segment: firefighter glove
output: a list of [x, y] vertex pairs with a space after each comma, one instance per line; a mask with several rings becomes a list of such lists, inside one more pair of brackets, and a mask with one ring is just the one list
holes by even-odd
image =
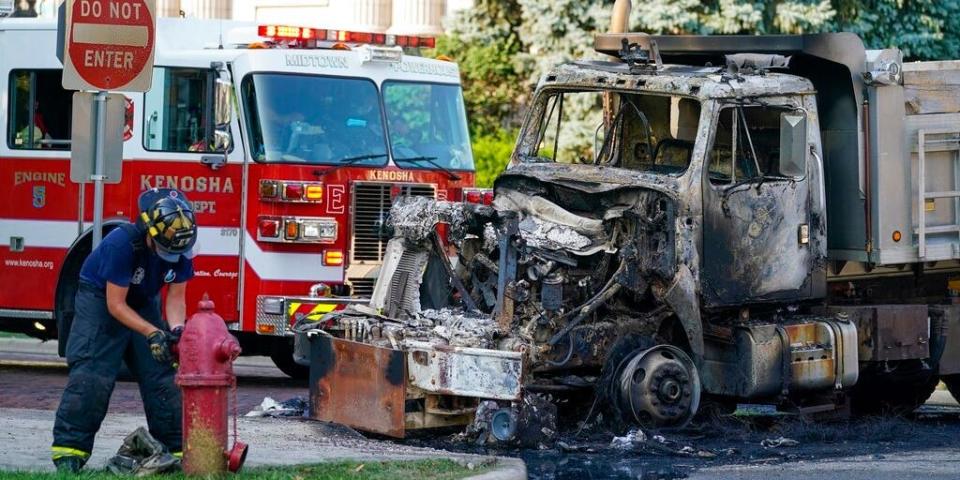
[[184, 325], [178, 325], [172, 329], [169, 336], [171, 344], [177, 344], [180, 340], [184, 329]]
[[152, 355], [158, 363], [169, 364], [174, 360], [171, 353], [172, 335], [164, 330], [158, 329], [149, 335], [147, 339]]

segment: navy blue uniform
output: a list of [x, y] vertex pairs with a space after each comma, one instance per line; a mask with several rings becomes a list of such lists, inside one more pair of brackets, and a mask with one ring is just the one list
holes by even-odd
[[124, 360], [138, 381], [150, 433], [174, 452], [182, 451], [182, 409], [180, 393], [174, 382], [174, 370], [171, 365], [158, 363], [152, 356], [146, 338], [126, 327], [109, 314], [105, 294], [107, 282], [123, 287], [129, 287], [127, 302], [143, 318], [158, 328], [167, 328], [161, 318], [160, 291], [165, 284], [187, 282], [193, 275], [192, 261], [182, 255], [177, 263], [165, 262], [143, 243], [144, 234], [131, 225], [125, 225], [110, 232], [83, 263], [75, 305], [75, 315], [65, 351], [70, 373], [56, 417], [54, 429], [53, 457], [75, 455], [87, 458], [92, 450], [95, 435], [105, 417], [116, 378]]

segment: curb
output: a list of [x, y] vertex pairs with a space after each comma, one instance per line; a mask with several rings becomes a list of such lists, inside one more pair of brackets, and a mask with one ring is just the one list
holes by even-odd
[[464, 480], [526, 480], [528, 476], [525, 463], [520, 458], [500, 457], [496, 457], [495, 469], [488, 472], [464, 478]]

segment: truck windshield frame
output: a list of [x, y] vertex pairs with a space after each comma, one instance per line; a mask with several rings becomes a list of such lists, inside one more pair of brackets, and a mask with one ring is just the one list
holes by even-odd
[[[694, 97], [647, 91], [607, 90], [584, 87], [560, 87], [543, 90], [539, 95], [524, 132], [517, 158], [522, 162], [575, 163], [611, 166], [648, 173], [675, 176], [681, 176], [687, 172], [691, 164], [703, 106], [700, 100]], [[612, 94], [617, 105], [616, 114], [606, 122], [603, 117], [603, 96]], [[582, 133], [584, 121], [590, 126], [592, 139], [578, 138], [583, 134], [564, 133], [564, 125], [570, 125]], [[569, 108], [571, 104], [587, 105], [591, 111], [584, 117], [573, 118]]]
[[[347, 159], [366, 156], [366, 160], [350, 162], [352, 166], [381, 167], [387, 164], [388, 148], [383, 109], [380, 93], [375, 82], [369, 78], [319, 75], [282, 72], [256, 72], [245, 75], [241, 83], [241, 95], [249, 137], [251, 157], [258, 162], [342, 166]], [[268, 125], [263, 119], [265, 115], [272, 115], [276, 119]]]
[[[473, 172], [475, 168], [463, 97], [462, 88], [459, 84], [403, 80], [385, 80], [381, 86], [392, 156], [398, 168], [419, 169], [443, 169], [453, 171]], [[394, 96], [394, 89], [407, 89], [404, 95]], [[423, 93], [415, 90], [424, 89]], [[417, 98], [424, 95], [428, 98]]]

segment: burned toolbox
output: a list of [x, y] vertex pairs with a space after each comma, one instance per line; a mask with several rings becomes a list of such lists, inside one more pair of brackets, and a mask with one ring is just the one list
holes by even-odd
[[312, 417], [318, 420], [339, 423], [365, 431], [403, 438], [406, 430], [468, 424], [471, 420], [480, 399], [518, 400], [521, 394], [522, 364], [521, 353], [487, 349], [454, 347], [413, 341], [396, 349], [352, 341], [316, 333], [311, 336], [310, 392], [313, 408]]
[[846, 315], [857, 327], [859, 342], [859, 361], [883, 361], [928, 358], [930, 331], [928, 317], [928, 307], [924, 305], [884, 305], [882, 306], [837, 306], [828, 308], [830, 312]]

